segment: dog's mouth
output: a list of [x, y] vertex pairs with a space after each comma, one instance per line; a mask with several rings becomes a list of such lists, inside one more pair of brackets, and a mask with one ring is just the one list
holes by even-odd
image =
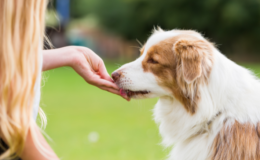
[[150, 91], [145, 91], [147, 90], [143, 91], [136, 91], [126, 90], [121, 88], [120, 91], [120, 93], [122, 96], [127, 95], [128, 97], [132, 97], [138, 95], [145, 95], [150, 93]]

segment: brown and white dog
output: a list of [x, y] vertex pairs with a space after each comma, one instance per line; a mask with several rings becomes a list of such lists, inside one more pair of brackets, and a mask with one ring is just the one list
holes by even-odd
[[160, 124], [159, 129], [163, 139], [163, 144], [168, 147], [173, 147], [169, 157], [170, 160], [256, 160], [260, 158], [260, 81], [248, 70], [232, 62], [218, 51], [212, 43], [211, 43], [200, 34], [194, 31], [184, 30], [177, 30], [165, 31], [156, 29], [141, 50], [141, 56], [136, 60], [121, 67], [112, 74], [113, 79], [121, 89], [121, 94], [126, 94], [132, 98], [144, 98], [161, 97], [154, 108], [154, 116], [156, 121]]

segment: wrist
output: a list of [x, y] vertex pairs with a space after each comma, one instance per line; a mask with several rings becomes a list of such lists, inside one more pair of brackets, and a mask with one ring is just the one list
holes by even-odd
[[78, 66], [82, 64], [82, 60], [84, 59], [84, 55], [82, 53], [82, 49], [81, 51], [80, 47], [69, 47], [68, 52], [69, 56], [68, 57], [69, 62], [68, 60], [68, 66], [73, 67], [71, 68], [76, 68]]
[[81, 47], [76, 47], [71, 46], [62, 48], [50, 50], [44, 50], [43, 53], [43, 68], [42, 66], [43, 71], [65, 66], [69, 66], [73, 68], [80, 64], [82, 60], [83, 58], [84, 60], [84, 56], [82, 53], [78, 48], [80, 48]]

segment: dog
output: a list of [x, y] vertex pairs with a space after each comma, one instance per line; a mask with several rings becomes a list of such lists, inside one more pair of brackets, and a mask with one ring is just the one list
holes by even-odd
[[117, 85], [119, 86], [121, 95], [126, 95], [130, 98], [138, 99], [160, 97], [154, 109], [154, 119], [159, 125], [159, 130], [162, 137], [162, 144], [167, 147], [173, 147], [168, 157], [169, 160], [259, 160], [260, 158], [260, 81], [252, 72], [238, 65], [227, 58], [208, 40], [199, 33], [191, 30], [175, 30], [165, 31], [159, 28], [154, 30], [152, 34], [142, 48], [140, 57], [134, 61], [124, 65], [112, 73], [112, 77]]

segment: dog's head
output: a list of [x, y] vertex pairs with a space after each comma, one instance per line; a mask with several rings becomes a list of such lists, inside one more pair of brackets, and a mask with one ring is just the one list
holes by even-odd
[[169, 96], [174, 98], [180, 101], [188, 112], [192, 114], [196, 113], [197, 106], [200, 100], [200, 96], [199, 89], [200, 85], [207, 84], [210, 73], [213, 63], [213, 52], [214, 46], [198, 33], [194, 31], [177, 30], [165, 31], [159, 29], [154, 32], [140, 51], [141, 53], [140, 57], [136, 60], [130, 63], [124, 65], [114, 72], [113, 72], [112, 76], [117, 85], [121, 88], [121, 94], [126, 94], [131, 98], [147, 98]]

